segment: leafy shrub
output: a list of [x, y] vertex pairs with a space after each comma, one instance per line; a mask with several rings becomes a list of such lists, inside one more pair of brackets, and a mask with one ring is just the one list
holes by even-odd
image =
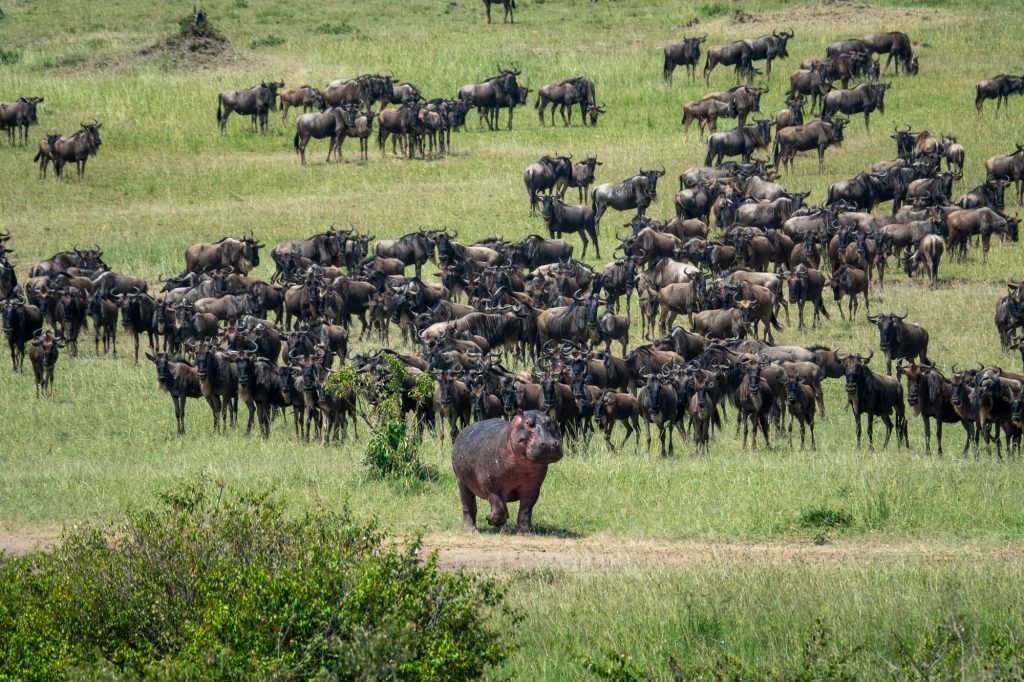
[[820, 507], [803, 511], [800, 516], [799, 522], [801, 526], [808, 528], [828, 529], [847, 528], [851, 526], [853, 522], [853, 518], [848, 512], [841, 510], [836, 510], [825, 507]]
[[274, 34], [271, 34], [264, 37], [253, 40], [250, 44], [250, 48], [255, 49], [262, 47], [275, 47], [284, 44], [286, 40]]
[[21, 53], [15, 50], [11, 50], [0, 48], [0, 64], [9, 65], [17, 64], [21, 59]]
[[503, 591], [492, 580], [439, 572], [434, 559], [418, 560], [419, 539], [402, 546], [389, 542], [374, 523], [356, 519], [346, 510], [293, 517], [272, 493], [226, 493], [224, 488], [202, 480], [164, 495], [157, 509], [131, 512], [123, 524], [109, 528], [86, 527], [69, 531], [52, 554], [31, 554], [0, 565], [0, 679], [113, 678], [211, 679], [276, 678], [472, 680], [505, 658], [510, 644], [501, 633], [509, 631]]
[[325, 22], [320, 24], [315, 30], [317, 33], [331, 35], [338, 35], [357, 34], [361, 32], [357, 27], [353, 26], [346, 20], [339, 21], [341, 22], [329, 23]]
[[419, 453], [420, 441], [408, 432], [408, 426], [404, 421], [388, 420], [375, 428], [368, 443], [364, 462], [375, 476], [382, 478], [395, 477], [410, 477], [422, 480], [433, 480], [439, 476], [435, 468], [423, 462]]

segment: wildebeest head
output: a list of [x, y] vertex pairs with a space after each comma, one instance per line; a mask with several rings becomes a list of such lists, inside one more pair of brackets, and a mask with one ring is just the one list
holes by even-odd
[[44, 101], [44, 97], [30, 97], [22, 96], [18, 101], [25, 104], [25, 110], [24, 117], [27, 122], [31, 124], [38, 123], [37, 112], [37, 104]]
[[846, 385], [846, 390], [848, 394], [856, 393], [868, 370], [867, 366], [873, 356], [873, 349], [866, 357], [856, 354], [852, 354], [848, 355], [837, 352], [834, 353], [835, 358], [843, 365]]
[[790, 405], [794, 405], [799, 402], [800, 394], [800, 378], [798, 373], [787, 369], [785, 376], [785, 386], [786, 400]]
[[4, 333], [11, 334], [22, 325], [25, 315], [25, 306], [24, 302], [18, 299], [9, 299], [3, 302], [2, 315], [2, 325]]
[[878, 328], [880, 336], [880, 348], [884, 351], [896, 350], [901, 344], [905, 327], [903, 321], [908, 315], [906, 311], [902, 316], [891, 313], [879, 315], [875, 315], [867, 314], [868, 321], [876, 325]]
[[157, 352], [154, 354], [146, 351], [145, 355], [147, 359], [154, 363], [157, 373], [158, 382], [164, 384], [172, 379], [170, 363], [171, 364], [172, 360], [171, 356], [165, 352]]
[[645, 373], [641, 376], [646, 380], [646, 387], [650, 409], [654, 412], [660, 411], [663, 394], [664, 383], [665, 377], [659, 373]]
[[244, 257], [255, 267], [259, 265], [259, 248], [266, 246], [258, 241], [250, 230], [250, 236], [243, 236], [241, 240], [244, 252]]
[[656, 170], [645, 170], [642, 166], [639, 170], [639, 176], [642, 176], [646, 178], [646, 191], [652, 200], [657, 197], [657, 179], [666, 173], [664, 166], [660, 171]]
[[597, 126], [598, 116], [606, 113], [606, 104], [602, 101], [600, 105], [592, 104], [588, 105], [586, 112], [590, 119], [592, 126]]
[[773, 36], [775, 37], [778, 48], [778, 58], [788, 58], [789, 56], [787, 46], [788, 40], [794, 37], [795, 33], [790, 28], [789, 32], [785, 31], [779, 32], [773, 31]]

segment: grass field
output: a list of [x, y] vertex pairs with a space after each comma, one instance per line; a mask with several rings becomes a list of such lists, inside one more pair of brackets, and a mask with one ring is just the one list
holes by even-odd
[[[715, 69], [708, 89], [677, 71], [672, 88], [661, 82], [661, 47], [684, 34], [708, 33], [708, 45], [792, 26], [791, 59], [777, 63], [762, 109], [768, 116], [781, 109], [788, 75], [832, 40], [880, 30], [905, 30], [920, 51], [921, 75], [897, 78], [869, 134], [860, 116], [850, 123], [843, 148], [827, 152], [825, 176], [807, 156], [782, 183], [820, 203], [829, 184], [896, 155], [889, 133], [896, 124], [956, 135], [967, 150], [967, 168], [955, 196], [984, 180], [983, 159], [1011, 150], [1021, 136], [1021, 100], [1012, 100], [1010, 112], [973, 111], [974, 83], [998, 73], [1017, 71], [1019, 7], [1013, 2], [672, 2], [520, 1], [515, 26], [485, 25], [479, 0], [287, 4], [258, 0], [206, 3], [205, 8], [234, 49], [216, 60], [185, 60], [152, 47], [176, 32], [185, 5], [70, 1], [4, 4], [1, 101], [23, 95], [45, 95], [28, 149], [0, 144], [0, 227], [11, 230], [19, 279], [37, 261], [65, 248], [98, 242], [114, 270], [155, 279], [181, 270], [186, 247], [252, 228], [265, 243], [305, 237], [336, 222], [387, 239], [422, 226], [449, 226], [466, 242], [492, 234], [519, 239], [543, 226], [529, 215], [521, 170], [543, 153], [596, 154], [602, 162], [597, 181], [621, 180], [643, 166], [669, 169], [651, 215], [668, 218], [678, 173], [703, 161], [705, 144], [695, 132], [684, 138], [679, 124], [683, 102], [734, 85], [732, 70]], [[598, 439], [553, 467], [535, 516], [539, 533], [573, 538], [748, 541], [971, 542], [992, 549], [1024, 543], [1020, 463], [959, 457], [964, 432], [949, 426], [944, 459], [924, 457], [921, 423], [911, 419], [911, 451], [855, 449], [841, 382], [826, 385], [827, 417], [819, 421], [817, 453], [800, 453], [776, 437], [768, 450], [745, 451], [728, 427], [701, 458], [687, 441], [668, 460], [630, 446], [611, 453]], [[204, 474], [247, 485], [275, 485], [300, 506], [350, 504], [401, 532], [456, 530], [461, 518], [446, 446], [428, 436], [423, 455], [443, 472], [435, 483], [384, 483], [366, 476], [360, 439], [330, 450], [299, 443], [280, 422], [267, 443], [235, 433], [216, 438], [205, 403], [190, 403], [187, 437], [175, 437], [171, 403], [157, 388], [151, 364], [132, 364], [122, 335], [118, 360], [94, 356], [90, 332], [80, 358], [60, 357], [53, 400], [36, 401], [31, 376], [0, 372], [0, 528], [15, 530], [111, 518], [181, 478]], [[961, 564], [939, 569], [930, 565], [765, 569], [743, 566], [693, 571], [526, 575], [511, 581], [513, 598], [530, 607], [522, 650], [508, 670], [529, 679], [583, 674], [574, 651], [599, 656], [602, 648], [633, 652], [641, 662], [664, 669], [667, 654], [707, 663], [716, 655], [685, 622], [687, 608], [719, 613], [722, 651], [779, 665], [798, 659], [791, 645], [809, 629], [820, 606], [829, 609], [840, 645], [864, 645], [855, 662], [863, 675], [893, 654], [889, 632], [922, 633], [959, 609], [983, 630], [1021, 633], [1020, 605], [1004, 598], [1020, 581], [1015, 567], [981, 567], [966, 553]], [[532, 106], [517, 109], [513, 131], [480, 132], [472, 115], [468, 132], [453, 136], [453, 156], [412, 162], [373, 150], [364, 163], [350, 141], [343, 164], [323, 164], [327, 143], [311, 143], [307, 168], [292, 150], [293, 125], [272, 114], [269, 135], [257, 136], [236, 116], [221, 135], [214, 118], [217, 93], [272, 78], [300, 86], [368, 72], [388, 72], [419, 85], [427, 97], [452, 96], [459, 85], [484, 79], [510, 63], [522, 69], [521, 82], [532, 88], [585, 72], [610, 110], [597, 128], [540, 128]], [[872, 310], [905, 309], [932, 334], [929, 355], [943, 367], [980, 361], [1016, 368], [1020, 358], [1000, 351], [991, 315], [1006, 278], [1024, 273], [1020, 246], [996, 242], [986, 264], [976, 252], [964, 263], [944, 262], [937, 291], [892, 271], [883, 290], [872, 288]], [[91, 116], [103, 122], [103, 146], [84, 179], [39, 180], [31, 156], [45, 131], [71, 132]], [[878, 347], [877, 331], [864, 320], [843, 323], [830, 303], [833, 319], [817, 331], [786, 328], [777, 340], [863, 351]], [[820, 509], [841, 512], [848, 522], [824, 532], [808, 520]], [[608, 214], [601, 237], [602, 263], [610, 256], [620, 215]], [[753, 16], [748, 23], [733, 20], [738, 8]], [[268, 256], [255, 274], [269, 279]]]

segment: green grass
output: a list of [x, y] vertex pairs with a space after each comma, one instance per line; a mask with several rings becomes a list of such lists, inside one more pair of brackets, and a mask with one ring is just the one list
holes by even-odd
[[[1020, 136], [1021, 99], [1013, 99], [1009, 113], [973, 110], [974, 83], [1006, 69], [1008, 55], [1016, 54], [1019, 8], [1012, 2], [797, 3], [760, 1], [743, 4], [759, 23], [733, 23], [731, 2], [520, 2], [515, 26], [485, 26], [480, 2], [439, 3], [432, 1], [286, 4], [261, 0], [206, 3], [212, 20], [234, 47], [226, 58], [197, 64], [143, 51], [175, 34], [185, 8], [170, 4], [71, 1], [5, 4], [2, 99], [45, 95], [29, 149], [0, 146], [0, 226], [12, 231], [19, 278], [34, 262], [75, 244], [100, 243], [112, 268], [150, 279], [180, 271], [187, 246], [253, 228], [265, 243], [306, 236], [331, 224], [356, 226], [384, 239], [424, 226], [450, 226], [466, 241], [490, 235], [519, 238], [543, 228], [529, 213], [521, 170], [543, 153], [598, 154], [599, 181], [620, 180], [645, 165], [669, 169], [651, 215], [669, 217], [677, 174], [704, 161], [704, 140], [680, 132], [681, 105], [709, 90], [677, 71], [672, 88], [661, 83], [661, 46], [682, 35], [709, 33], [709, 44], [792, 26], [789, 61], [778, 62], [763, 109], [767, 116], [782, 108], [784, 81], [803, 58], [819, 55], [830, 40], [891, 28], [906, 30], [921, 48], [921, 76], [897, 78], [869, 135], [856, 117], [842, 149], [828, 151], [824, 177], [808, 156], [783, 183], [822, 202], [828, 184], [895, 155], [889, 133], [896, 124], [956, 135], [967, 150], [966, 178], [954, 190], [959, 195], [983, 180], [983, 159], [1008, 150]], [[1020, 463], [959, 457], [963, 430], [947, 427], [945, 458], [924, 457], [920, 420], [911, 419], [911, 451], [856, 449], [841, 382], [825, 386], [829, 414], [818, 422], [818, 453], [799, 453], [774, 434], [771, 449], [748, 452], [733, 435], [732, 418], [703, 458], [687, 440], [670, 459], [630, 446], [610, 452], [598, 439], [553, 466], [534, 518], [540, 532], [613, 538], [824, 541], [828, 540], [1017, 543], [1024, 540]], [[423, 457], [443, 473], [436, 482], [392, 483], [370, 479], [361, 463], [366, 432], [342, 447], [323, 449], [294, 441], [289, 424], [278, 422], [267, 443], [238, 433], [215, 437], [205, 403], [189, 403], [187, 437], [175, 437], [171, 401], [157, 390], [152, 365], [131, 363], [123, 334], [119, 360], [95, 357], [87, 334], [81, 358], [60, 357], [54, 400], [35, 400], [31, 376], [0, 372], [0, 527], [48, 526], [115, 517], [181, 478], [204, 473], [230, 481], [274, 485], [302, 506], [336, 506], [344, 499], [401, 532], [456, 529], [461, 521], [447, 443], [428, 436]], [[940, 572], [923, 567], [828, 571], [748, 568], [678, 574], [616, 572], [604, 575], [518, 579], [513, 595], [530, 610], [517, 666], [525, 679], [582, 675], [574, 651], [626, 650], [660, 671], [673, 651], [695, 661], [714, 661], [715, 646], [699, 644], [686, 606], [719, 613], [724, 651], [781, 666], [825, 604], [843, 646], [867, 642], [856, 669], [867, 672], [891, 649], [890, 631], [921, 634], [958, 609], [980, 627], [1020, 629], [1013, 570], [975, 568], [966, 556], [962, 565]], [[410, 161], [373, 151], [360, 163], [351, 142], [343, 164], [324, 165], [325, 143], [313, 142], [305, 169], [293, 151], [294, 116], [286, 125], [272, 114], [269, 135], [257, 136], [236, 116], [221, 135], [214, 118], [217, 93], [273, 78], [294, 86], [375, 71], [416, 83], [427, 97], [452, 96], [459, 85], [490, 77], [499, 64], [519, 66], [529, 88], [585, 72], [609, 108], [598, 129], [540, 128], [532, 106], [517, 110], [514, 131], [479, 132], [471, 115], [469, 131], [455, 136], [452, 157]], [[930, 356], [944, 367], [981, 361], [1017, 368], [1020, 358], [1000, 351], [991, 315], [1005, 278], [1024, 273], [1020, 245], [996, 242], [987, 264], [975, 252], [966, 263], [943, 263], [938, 291], [891, 272], [884, 290], [872, 289], [872, 310], [907, 310], [931, 332]], [[39, 181], [31, 159], [44, 132], [71, 132], [92, 116], [103, 122], [103, 146], [84, 180]], [[785, 328], [778, 341], [865, 351], [878, 346], [877, 332], [864, 319], [842, 322], [830, 303], [833, 319], [817, 331]], [[608, 214], [601, 237], [602, 263], [608, 260], [624, 215]], [[733, 86], [732, 72], [719, 68], [709, 89]], [[269, 257], [254, 274], [270, 276]], [[944, 587], [962, 587], [957, 601]]]

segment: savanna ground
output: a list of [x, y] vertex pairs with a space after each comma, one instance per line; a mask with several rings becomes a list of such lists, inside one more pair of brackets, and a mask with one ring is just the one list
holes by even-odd
[[[824, 177], [808, 156], [783, 183], [821, 202], [828, 184], [895, 155], [889, 133], [896, 124], [956, 135], [967, 150], [967, 169], [956, 195], [983, 181], [983, 159], [1012, 149], [1024, 123], [1018, 98], [1008, 113], [973, 110], [974, 83], [999, 72], [1017, 72], [1017, 2], [602, 2], [520, 0], [515, 25], [485, 26], [480, 2], [279, 3], [259, 0], [207, 3], [203, 6], [233, 47], [220, 55], [184, 55], [160, 46], [191, 8], [168, 3], [4, 2], [2, 101], [26, 94], [46, 96], [28, 149], [1, 146], [0, 226], [11, 230], [18, 276], [57, 250], [98, 242], [114, 270], [155, 279], [181, 269], [185, 247], [252, 228], [265, 243], [305, 237], [335, 222], [387, 238], [424, 226], [449, 226], [466, 242], [492, 234], [515, 240], [542, 229], [530, 216], [520, 172], [543, 153], [598, 154], [599, 182], [622, 179], [643, 166], [669, 169], [652, 216], [669, 217], [676, 175], [704, 159], [703, 139], [681, 135], [681, 104], [735, 84], [731, 70], [717, 68], [708, 89], [677, 72], [672, 88], [661, 82], [661, 47], [684, 34], [708, 33], [710, 45], [792, 26], [791, 59], [777, 63], [762, 109], [769, 116], [782, 107], [784, 83], [801, 59], [822, 54], [829, 41], [893, 28], [908, 32], [920, 53], [921, 76], [896, 78], [870, 134], [855, 117], [842, 149], [828, 151]], [[630, 444], [611, 452], [598, 438], [553, 467], [537, 510], [537, 537], [461, 535], [459, 505], [448, 462], [449, 444], [428, 436], [423, 455], [443, 473], [436, 482], [412, 483], [374, 481], [361, 464], [365, 428], [345, 446], [325, 449], [295, 442], [289, 425], [278, 423], [270, 440], [213, 434], [206, 404], [190, 403], [187, 436], [176, 438], [170, 401], [156, 390], [153, 367], [133, 364], [122, 334], [119, 359], [94, 356], [89, 336], [81, 357], [58, 362], [55, 399], [36, 401], [31, 376], [0, 371], [0, 548], [24, 550], [76, 521], [113, 519], [181, 478], [205, 475], [246, 486], [276, 486], [300, 508], [347, 503], [406, 535], [423, 529], [445, 562], [507, 574], [512, 598], [524, 613], [518, 652], [499, 675], [559, 679], [584, 675], [579, 658], [612, 649], [662, 672], [669, 657], [719, 668], [727, 655], [768, 668], [799, 664], [818, 618], [830, 628], [829, 648], [850, 653], [854, 669], [871, 678], [899, 666], [900, 643], [926, 641], [941, 626], [986, 641], [1023, 636], [1020, 557], [1024, 549], [1021, 463], [959, 457], [964, 433], [950, 426], [943, 459], [924, 456], [921, 423], [911, 420], [911, 451], [856, 449], [840, 382], [826, 385], [827, 417], [819, 420], [817, 453], [801, 453], [776, 436], [768, 449], [746, 451], [727, 427], [703, 458], [685, 441], [669, 459]], [[365, 72], [389, 72], [419, 85], [427, 97], [446, 96], [513, 63], [530, 88], [585, 72], [610, 111], [597, 128], [540, 128], [531, 105], [517, 110], [514, 131], [480, 132], [471, 114], [469, 131], [455, 136], [452, 157], [412, 162], [374, 151], [361, 163], [350, 140], [344, 164], [322, 164], [326, 142], [311, 142], [311, 165], [301, 168], [292, 148], [294, 115], [286, 125], [273, 115], [265, 138], [234, 116], [224, 136], [215, 128], [216, 93], [271, 78], [315, 85]], [[991, 316], [1006, 277], [1024, 272], [1019, 245], [996, 243], [986, 264], [976, 252], [964, 263], [944, 262], [938, 290], [891, 272], [884, 290], [872, 287], [872, 310], [907, 310], [932, 333], [929, 355], [943, 367], [980, 361], [1016, 367], [1020, 359], [1000, 351]], [[103, 146], [84, 180], [39, 181], [30, 157], [46, 131], [70, 133], [91, 116], [103, 121]], [[817, 331], [786, 328], [779, 341], [864, 351], [877, 347], [877, 331], [862, 318], [844, 323], [830, 303], [833, 319]], [[610, 256], [620, 215], [611, 213], [601, 234], [602, 264]], [[269, 257], [254, 274], [270, 278]]]

